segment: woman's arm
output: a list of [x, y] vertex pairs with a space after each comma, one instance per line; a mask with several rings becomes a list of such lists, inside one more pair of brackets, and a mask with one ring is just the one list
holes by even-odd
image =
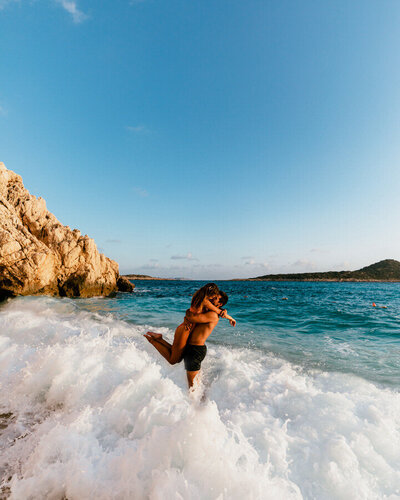
[[203, 302], [204, 304], [207, 308], [208, 309], [217, 313], [219, 317], [228, 319], [232, 325], [232, 320], [236, 325], [236, 321], [229, 315], [228, 314], [226, 309], [218, 308], [207, 299], [206, 298]]
[[202, 304], [210, 311], [212, 311], [220, 315], [222, 310], [216, 306], [209, 300], [206, 298], [205, 297]]
[[[212, 311], [206, 313], [202, 313], [198, 314], [192, 312], [190, 308], [186, 312], [185, 319], [192, 323], [205, 323], [214, 322], [220, 318], [216, 317], [216, 313]], [[224, 318], [228, 319], [232, 326], [236, 326], [236, 320], [227, 314], [226, 310], [223, 310], [224, 314]]]
[[235, 327], [236, 325], [236, 320], [229, 315], [227, 313], [224, 317], [229, 320], [230, 324]]
[[206, 308], [210, 311], [216, 312], [219, 316], [223, 310], [214, 305], [209, 299], [205, 298], [202, 302], [200, 306], [196, 308], [192, 306], [190, 307], [190, 311], [194, 314], [199, 314], [203, 312], [203, 308], [205, 307]]
[[206, 313], [194, 314], [189, 308], [186, 312], [186, 316], [185, 317], [189, 322], [194, 323], [208, 323], [218, 321], [218, 317], [216, 313], [212, 311], [210, 311]]
[[203, 307], [201, 303], [200, 307], [197, 307], [191, 306], [189, 310], [194, 314], [198, 314], [202, 312]]

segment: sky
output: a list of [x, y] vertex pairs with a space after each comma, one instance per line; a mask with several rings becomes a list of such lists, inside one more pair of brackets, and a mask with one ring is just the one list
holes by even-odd
[[100, 251], [120, 264], [120, 272], [209, 280], [252, 277], [273, 273], [356, 269], [386, 258], [400, 259], [400, 6], [399, 0], [246, 0], [102, 0], [0, 0], [0, 161], [22, 176], [26, 189], [46, 200], [48, 209], [63, 223], [93, 237]]

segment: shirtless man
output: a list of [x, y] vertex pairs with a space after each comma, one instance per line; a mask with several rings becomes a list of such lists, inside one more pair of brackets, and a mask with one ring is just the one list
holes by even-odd
[[[187, 309], [185, 318], [188, 322], [196, 324], [191, 332], [186, 335], [175, 336], [174, 341], [172, 345], [163, 339], [161, 334], [157, 334], [150, 332], [144, 335], [149, 342], [172, 364], [180, 362], [183, 357], [185, 366], [189, 388], [193, 386], [194, 380], [200, 370], [201, 363], [206, 355], [207, 350], [205, 343], [220, 319], [216, 312], [210, 311], [203, 313], [196, 314]], [[217, 307], [221, 307], [227, 303], [228, 297], [224, 292], [220, 292], [214, 303]], [[229, 316], [224, 316], [228, 318], [232, 326], [236, 326], [236, 321]]]

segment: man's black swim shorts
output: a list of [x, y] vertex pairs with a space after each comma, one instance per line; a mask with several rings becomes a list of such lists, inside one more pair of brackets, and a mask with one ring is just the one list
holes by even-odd
[[184, 355], [184, 363], [186, 371], [196, 371], [200, 370], [201, 364], [206, 354], [207, 350], [206, 345], [193, 345], [189, 344], [185, 346]]

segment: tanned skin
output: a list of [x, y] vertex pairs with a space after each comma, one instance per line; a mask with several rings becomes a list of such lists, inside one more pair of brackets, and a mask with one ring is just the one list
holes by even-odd
[[[203, 345], [217, 324], [220, 318], [216, 312], [212, 311], [197, 314], [188, 309], [186, 312], [185, 320], [196, 325], [191, 331], [177, 328], [172, 345], [162, 338], [162, 334], [151, 332], [147, 332], [144, 336], [160, 353], [170, 364], [175, 364], [181, 361], [183, 356], [183, 352], [190, 336], [190, 344], [195, 345]], [[193, 386], [193, 382], [199, 371], [187, 371], [187, 376], [189, 388]], [[236, 321], [225, 312], [224, 317], [228, 318], [232, 326], [236, 326]], [[223, 306], [220, 300], [220, 296], [215, 298], [214, 305], [218, 307]]]

